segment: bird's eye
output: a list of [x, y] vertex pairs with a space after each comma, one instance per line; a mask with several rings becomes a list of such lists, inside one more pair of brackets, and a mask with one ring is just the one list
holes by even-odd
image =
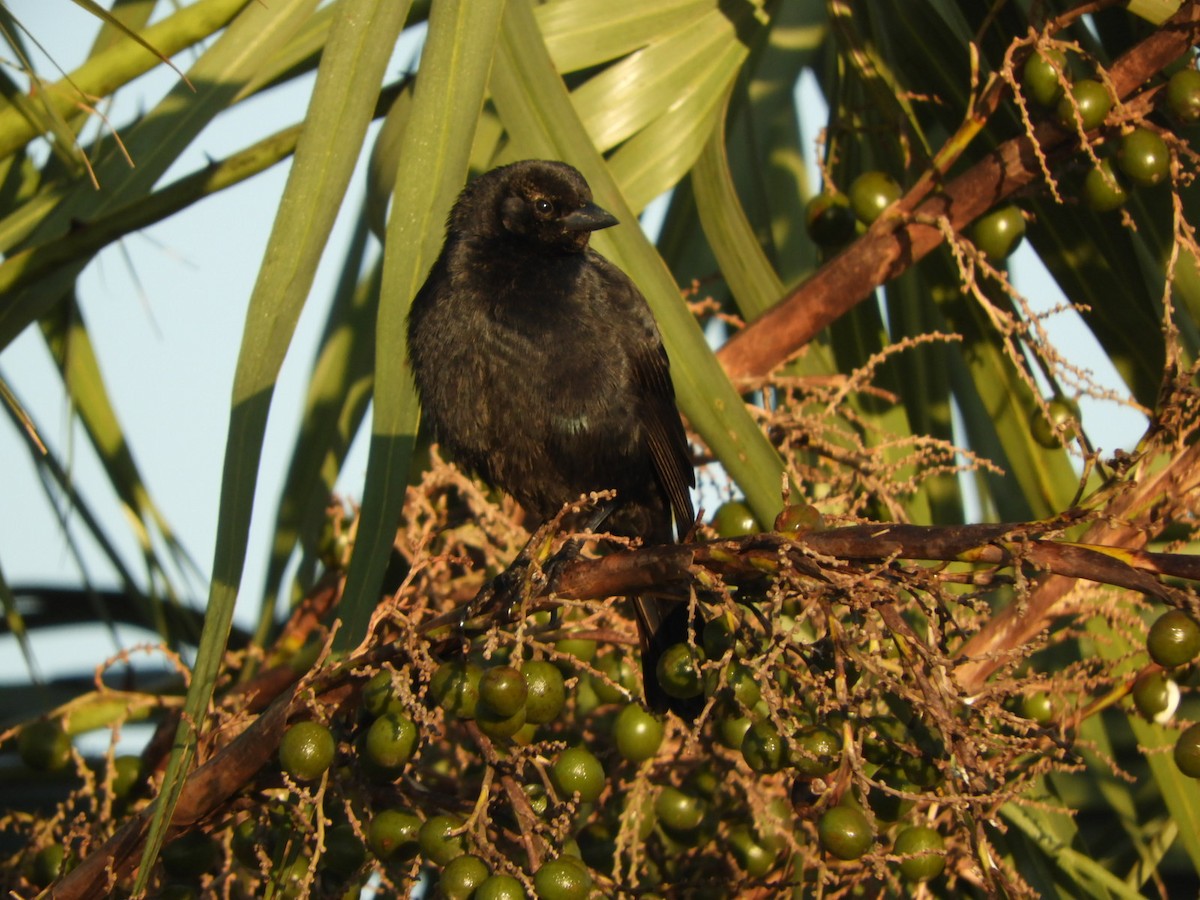
[[550, 201], [543, 198], [540, 198], [534, 201], [534, 208], [537, 215], [541, 217], [547, 217], [551, 215], [553, 211], [553, 206]]

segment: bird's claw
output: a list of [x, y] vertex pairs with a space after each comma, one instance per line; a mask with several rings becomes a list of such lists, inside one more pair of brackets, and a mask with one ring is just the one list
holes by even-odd
[[509, 567], [484, 584], [474, 598], [460, 607], [458, 623], [460, 631], [466, 631], [471, 621], [490, 614], [493, 619], [510, 621], [518, 615], [526, 592], [534, 581], [529, 572], [529, 560], [518, 557]]

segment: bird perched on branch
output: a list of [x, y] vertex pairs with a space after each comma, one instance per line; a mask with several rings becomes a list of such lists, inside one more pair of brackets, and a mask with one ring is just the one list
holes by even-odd
[[[453, 459], [513, 496], [527, 512], [543, 522], [586, 492], [614, 489], [617, 497], [586, 524], [666, 544], [692, 527], [694, 512], [689, 489], [695, 482], [686, 434], [676, 407], [664, 344], [644, 297], [626, 274], [587, 245], [592, 232], [618, 224], [612, 215], [594, 203], [589, 186], [577, 169], [560, 162], [528, 160], [494, 169], [466, 185], [451, 211], [443, 248], [412, 306], [408, 323], [409, 357], [424, 412], [438, 441]], [[686, 604], [636, 596], [647, 700], [655, 708], [684, 708], [663, 694], [654, 676], [656, 660], [666, 647], [686, 638]]]

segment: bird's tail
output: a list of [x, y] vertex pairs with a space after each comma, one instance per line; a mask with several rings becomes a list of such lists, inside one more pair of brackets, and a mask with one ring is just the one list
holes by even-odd
[[658, 662], [668, 647], [688, 640], [688, 603], [649, 596], [636, 596], [631, 598], [638, 623], [641, 647], [643, 684], [647, 704], [655, 713], [674, 712], [686, 721], [693, 721], [703, 709], [705, 699], [703, 695], [686, 699], [674, 697], [665, 692], [657, 676]]

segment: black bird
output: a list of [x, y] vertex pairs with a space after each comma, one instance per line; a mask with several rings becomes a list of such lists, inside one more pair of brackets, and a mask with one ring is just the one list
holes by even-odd
[[[409, 357], [424, 411], [438, 441], [453, 459], [513, 496], [527, 512], [543, 522], [585, 492], [613, 489], [617, 500], [587, 524], [593, 526], [609, 512], [606, 528], [654, 543], [668, 543], [692, 527], [694, 511], [689, 490], [695, 483], [686, 434], [676, 407], [664, 344], [644, 297], [626, 274], [587, 245], [592, 232], [618, 224], [615, 217], [594, 203], [589, 186], [578, 170], [561, 162], [526, 160], [489, 171], [464, 187], [449, 216], [444, 247], [412, 305], [408, 323]], [[656, 661], [666, 647], [686, 638], [686, 604], [635, 596], [643, 654], [643, 674], [648, 702], [656, 709], [694, 710], [694, 705], [668, 699], [654, 676]]]

